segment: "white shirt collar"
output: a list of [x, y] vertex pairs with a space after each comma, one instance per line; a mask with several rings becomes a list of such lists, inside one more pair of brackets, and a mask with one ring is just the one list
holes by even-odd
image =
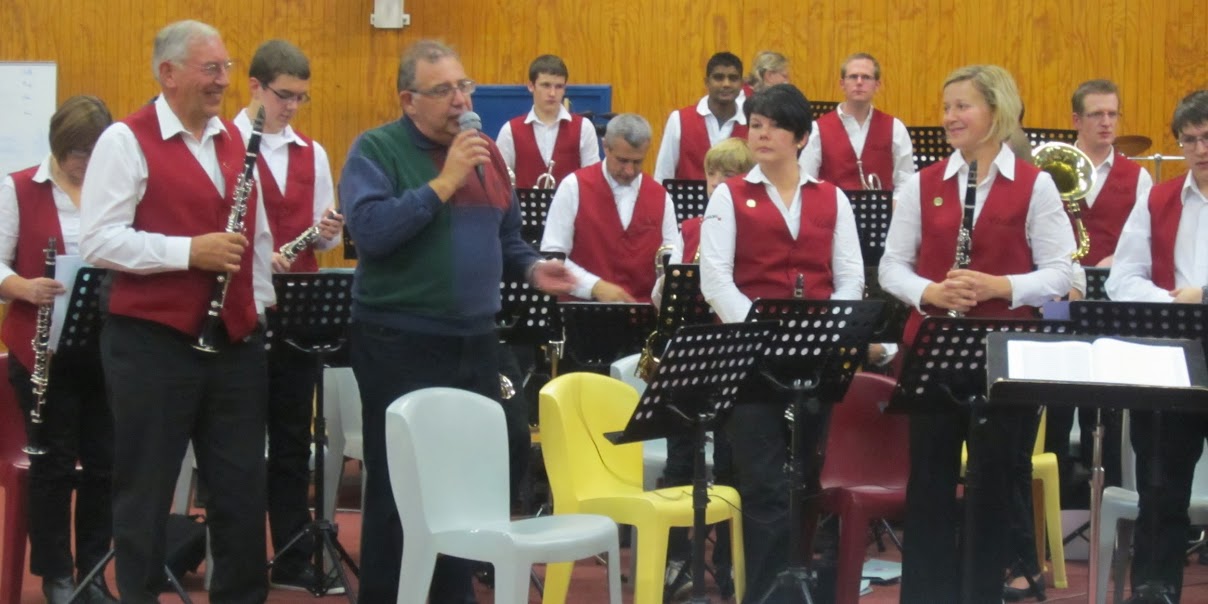
[[[1114, 163], [1114, 159], [1117, 153], [1114, 146], [1111, 146], [1108, 154], [1105, 160], [1101, 163], [1093, 166], [1096, 168], [1103, 166], [1107, 166], [1110, 168]], [[1079, 146], [1076, 141], [1074, 147], [1086, 154], [1086, 151]]]
[[[999, 174], [1010, 180], [1014, 180], [1015, 174], [1015, 155], [1004, 142], [992, 163], [992, 164]], [[945, 180], [955, 177], [961, 169], [966, 167], [966, 163], [959, 151], [954, 151], [950, 157], [945, 170], [943, 178]], [[983, 172], [983, 174], [988, 174], [988, 172]]]
[[[855, 116], [848, 114], [844, 111], [844, 103], [840, 102], [836, 107], [837, 115], [842, 119], [847, 119], [856, 120]], [[876, 107], [870, 104], [869, 109], [868, 117], [866, 120], [871, 117]]]
[[[743, 178], [748, 182], [755, 184], [773, 184], [763, 172], [760, 166], [757, 163]], [[820, 181], [811, 176], [804, 170], [800, 170], [798, 186], [803, 186], [808, 183], [818, 183]]]
[[610, 174], [607, 169], [604, 161], [600, 161], [599, 165], [607, 184], [612, 190], [621, 189], [630, 189], [639, 190], [644, 175], [640, 172], [629, 185], [623, 185], [616, 181]]
[[[736, 100], [737, 109], [735, 115], [726, 122], [733, 121], [738, 124], [746, 125], [746, 118], [744, 110], [745, 96], [740, 93], [739, 97]], [[708, 105], [708, 95], [704, 95], [698, 102], [696, 106], [696, 112], [702, 116], [708, 116], [712, 115]]]
[[39, 166], [33, 177], [33, 181], [39, 183], [44, 183], [52, 179], [51, 165], [53, 154], [48, 154], [43, 160]]
[[[179, 133], [189, 134], [181, 121], [168, 104], [164, 97], [161, 93], [155, 100], [155, 108], [163, 140], [167, 140]], [[225, 124], [216, 116], [209, 119], [202, 134], [202, 140], [226, 131]]]
[[[573, 118], [565, 106], [560, 106], [557, 121], [569, 121]], [[526, 124], [530, 124], [536, 121], [540, 121], [535, 111], [535, 107], [532, 107], [524, 120]]]
[[[302, 138], [298, 136], [288, 123], [281, 132], [274, 134], [262, 133], [262, 143], [269, 143], [270, 147], [275, 148], [281, 145], [290, 144], [296, 144], [304, 147], [308, 145]], [[252, 128], [252, 124], [245, 108], [240, 111], [233, 121], [237, 127], [241, 132], [246, 133], [245, 138], [245, 142], [250, 133]]]
[[1184, 204], [1193, 198], [1197, 198], [1208, 205], [1208, 200], [1200, 190], [1195, 180], [1192, 172], [1188, 171], [1185, 177], [1183, 186], [1181, 189], [1181, 199]]

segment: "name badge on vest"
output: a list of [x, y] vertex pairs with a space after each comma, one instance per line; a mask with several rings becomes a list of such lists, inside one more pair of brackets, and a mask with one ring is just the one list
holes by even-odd
[[756, 205], [756, 201], [753, 199], [747, 199], [746, 202], [746, 206], [749, 208], [754, 208]]
[[933, 199], [933, 205], [937, 207], [941, 206], [943, 204], [943, 200], [942, 197], [938, 196]]

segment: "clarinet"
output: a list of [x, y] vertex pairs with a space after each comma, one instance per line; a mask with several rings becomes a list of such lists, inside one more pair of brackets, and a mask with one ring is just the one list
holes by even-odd
[[[971, 259], [971, 231], [973, 224], [973, 212], [975, 207], [977, 182], [977, 160], [969, 163], [969, 169], [963, 213], [963, 220], [958, 234], [956, 252], [952, 269], [963, 269], [969, 266]], [[949, 317], [957, 318], [965, 316], [963, 312], [953, 309], [946, 312]]]
[[301, 252], [309, 248], [319, 238], [319, 229], [318, 225], [314, 225], [305, 230], [295, 239], [281, 246], [278, 251], [287, 261], [293, 262]]
[[[51, 318], [53, 303], [38, 306], [35, 336], [31, 342], [34, 354], [34, 365], [30, 378], [35, 404], [30, 413], [30, 422], [27, 445], [22, 448], [27, 455], [43, 455], [48, 451], [41, 442], [40, 434], [43, 421], [42, 413], [46, 400], [46, 395], [49, 384], [49, 377], [51, 357], [49, 349]], [[44, 277], [53, 279], [56, 265], [56, 238], [50, 237], [45, 251], [45, 262]]]
[[[261, 106], [252, 125], [252, 131], [247, 145], [244, 168], [235, 185], [233, 202], [225, 230], [226, 233], [242, 233], [244, 229], [244, 219], [247, 212], [248, 198], [254, 186], [253, 172], [256, 164], [265, 114], [264, 108]], [[231, 277], [231, 273], [223, 272], [217, 276], [198, 340], [193, 346], [197, 350], [210, 353], [219, 352], [214, 344], [221, 321], [221, 314]]]

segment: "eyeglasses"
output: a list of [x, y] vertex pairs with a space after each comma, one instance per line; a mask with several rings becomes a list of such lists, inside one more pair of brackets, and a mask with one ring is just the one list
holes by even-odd
[[442, 84], [426, 90], [421, 90], [412, 88], [410, 91], [437, 100], [444, 100], [449, 98], [456, 90], [467, 96], [473, 94], [476, 89], [476, 83], [469, 79], [464, 79], [454, 84]]
[[866, 74], [858, 74], [855, 73], [844, 76], [844, 79], [850, 81], [875, 81], [877, 78], [874, 76]]
[[1187, 149], [1193, 149], [1198, 147], [1201, 143], [1208, 147], [1208, 134], [1204, 134], [1199, 136], [1185, 135], [1180, 136], [1177, 141], [1180, 148]]
[[209, 77], [216, 78], [222, 74], [232, 72], [235, 64], [234, 60], [228, 60], [221, 62], [212, 62], [196, 65], [202, 73]]
[[271, 92], [280, 100], [286, 104], [291, 102], [295, 102], [299, 105], [308, 103], [311, 99], [310, 95], [305, 92], [299, 94], [291, 91], [284, 91], [273, 88], [267, 84], [260, 82], [263, 87]]
[[1121, 113], [1114, 111], [1097, 111], [1083, 114], [1083, 117], [1089, 120], [1098, 121], [1105, 119], [1116, 120], [1121, 117]]

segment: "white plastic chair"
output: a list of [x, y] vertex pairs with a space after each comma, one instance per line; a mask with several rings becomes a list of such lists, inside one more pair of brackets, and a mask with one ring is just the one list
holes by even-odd
[[[345, 367], [324, 369], [324, 409], [327, 422], [328, 446], [324, 472], [325, 489], [323, 505], [324, 517], [328, 519], [334, 518], [337, 495], [343, 474], [345, 457], [363, 461], [362, 408], [358, 385], [351, 368]], [[362, 465], [361, 471], [362, 501], [364, 496], [365, 470]]]
[[553, 515], [514, 521], [510, 520], [507, 431], [503, 410], [498, 403], [475, 393], [448, 388], [428, 388], [404, 395], [387, 408], [386, 429], [389, 476], [405, 537], [398, 596], [399, 604], [425, 602], [438, 553], [492, 563], [495, 569], [495, 601], [500, 604], [527, 604], [531, 564], [543, 562], [568, 562], [607, 552], [610, 604], [621, 604], [618, 533], [616, 523], [605, 516], [581, 514]]
[[[1106, 604], [1109, 568], [1115, 584], [1116, 601], [1121, 599], [1130, 552], [1129, 546], [1134, 530], [1131, 525], [1138, 517], [1139, 496], [1136, 490], [1136, 456], [1131, 446], [1130, 435], [1130, 415], [1126, 410], [1123, 415], [1121, 455], [1122, 461], [1121, 487], [1108, 487], [1104, 490], [1100, 516], [1100, 530], [1097, 583], [1098, 587], [1096, 604]], [[1208, 447], [1205, 447], [1195, 468], [1188, 513], [1192, 525], [1208, 525]], [[1130, 525], [1125, 528], [1117, 528], [1121, 520], [1129, 521]], [[1112, 570], [1113, 552], [1116, 557], [1116, 564]], [[1147, 425], [1138, 429], [1148, 429]]]

